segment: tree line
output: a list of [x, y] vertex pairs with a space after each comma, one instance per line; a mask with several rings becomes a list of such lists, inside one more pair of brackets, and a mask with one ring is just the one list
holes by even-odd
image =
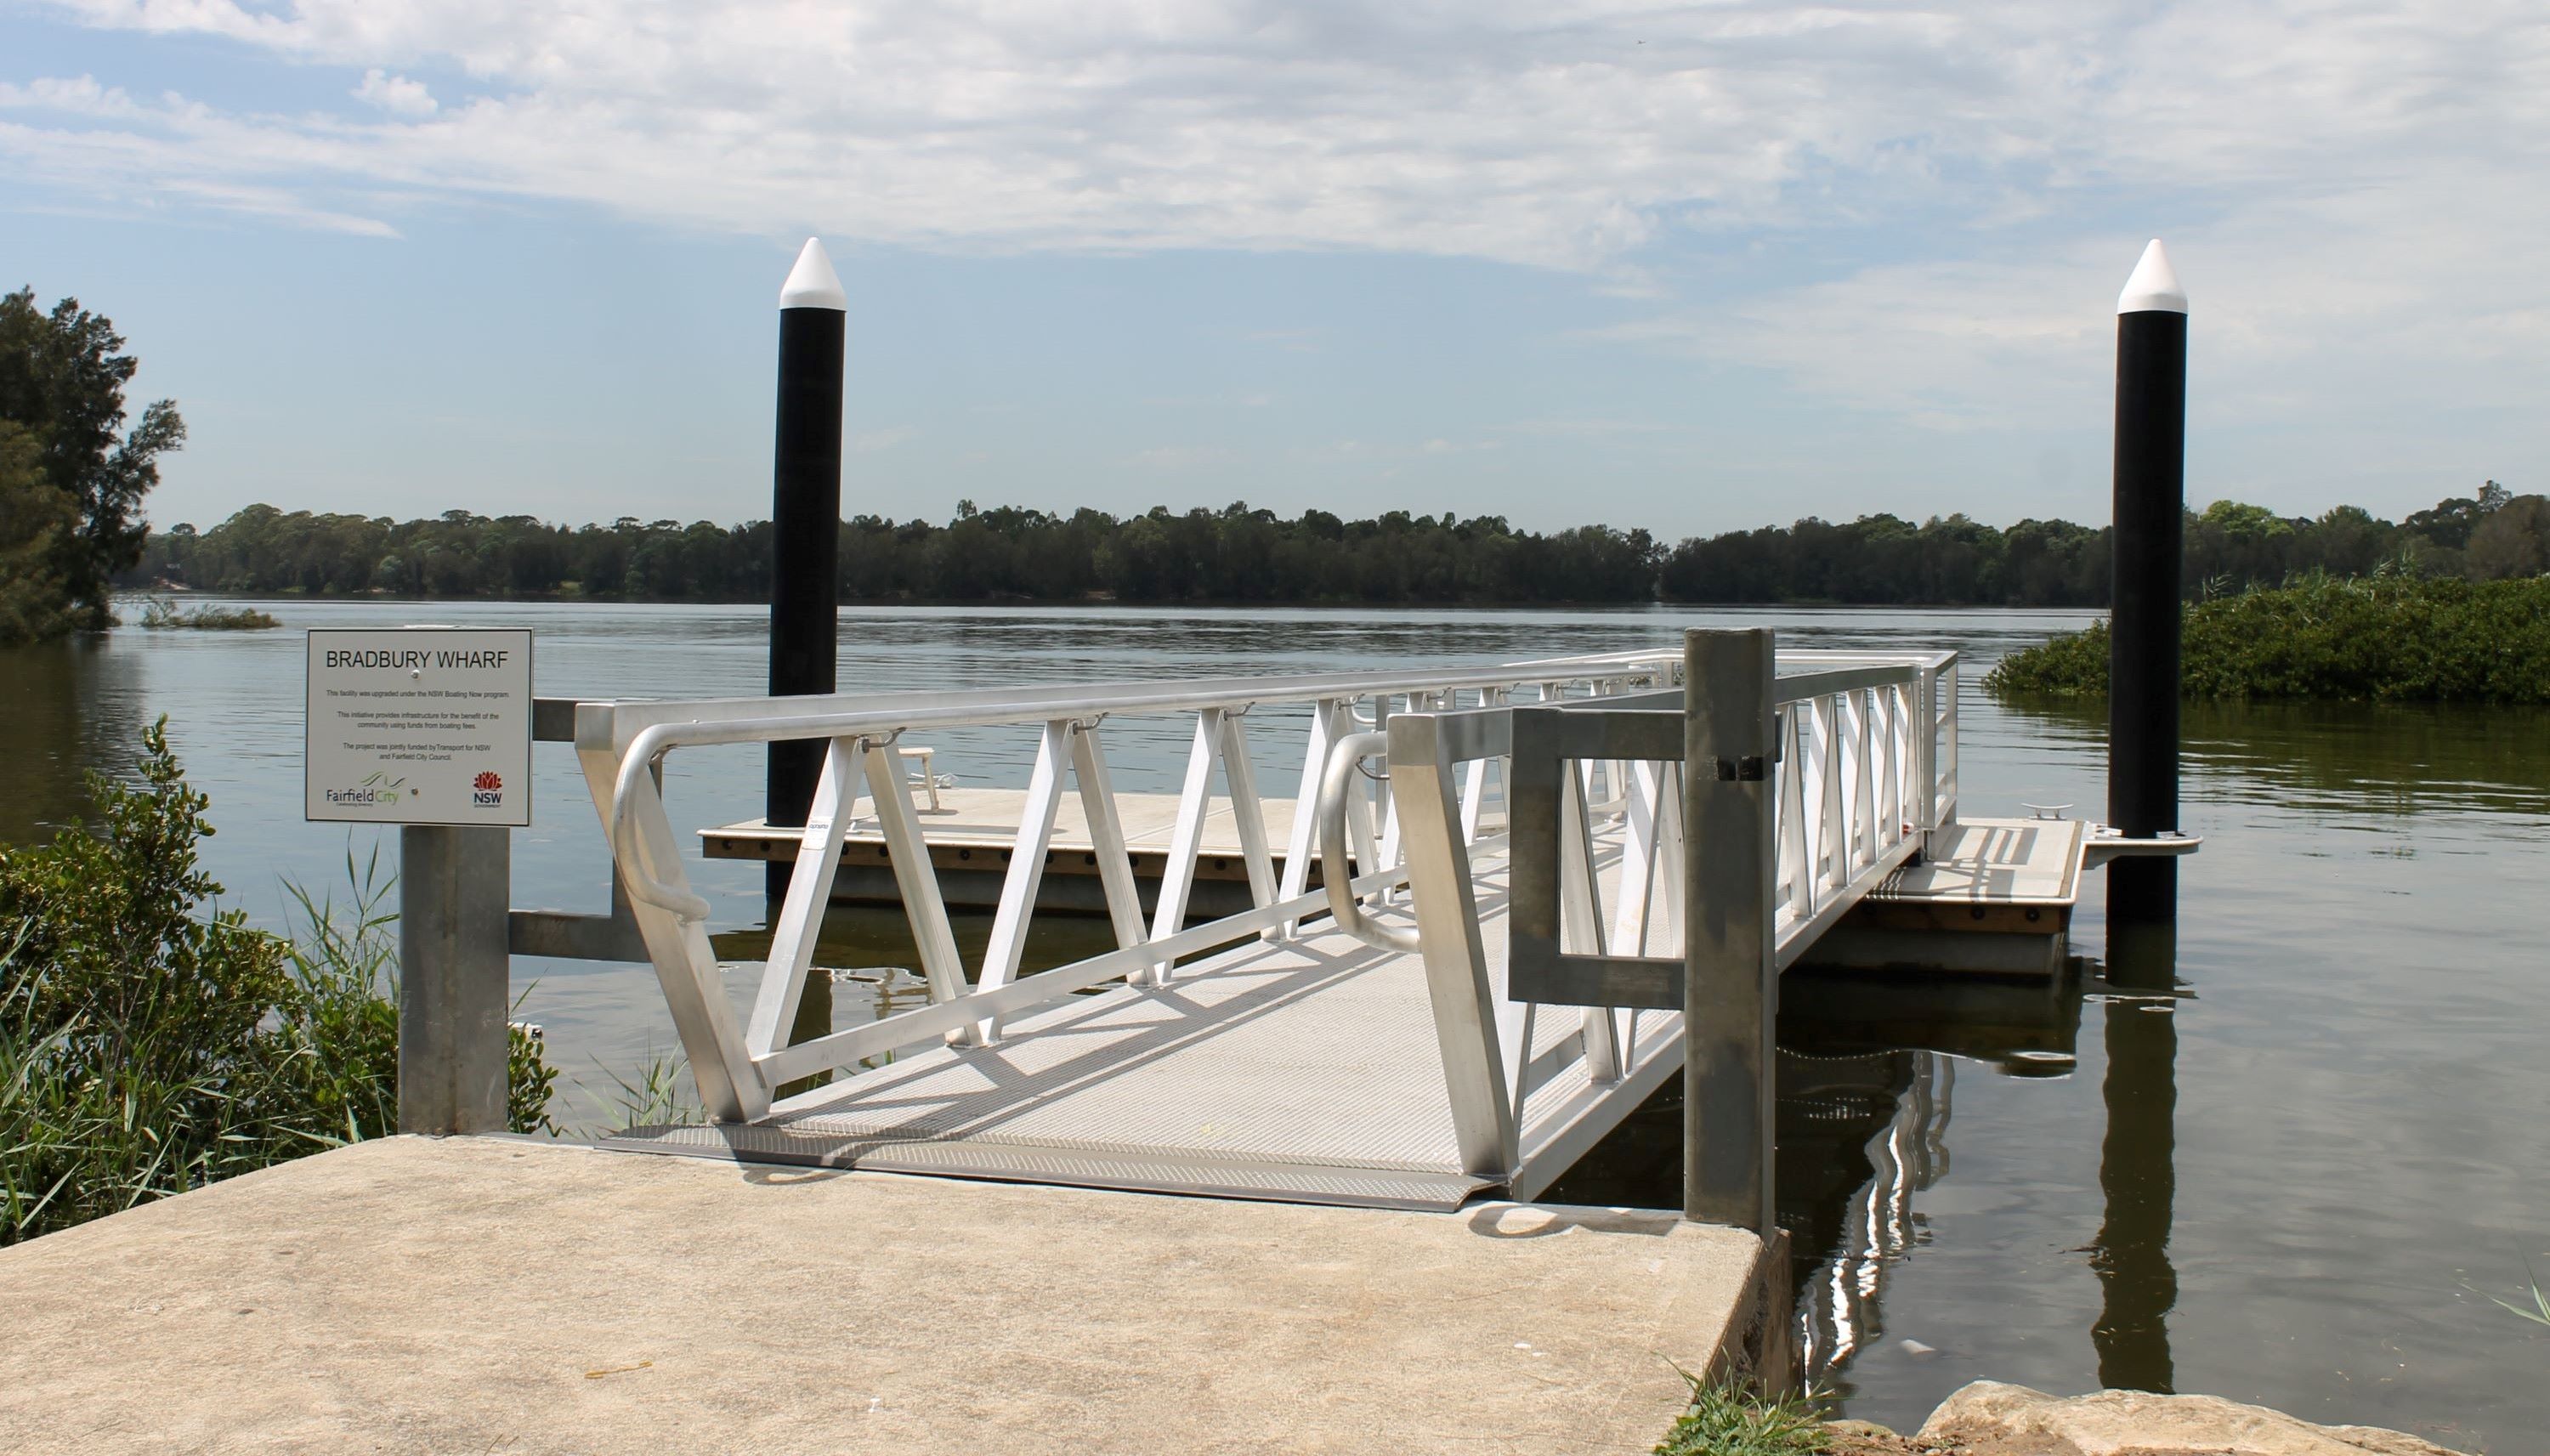
[[[861, 515], [840, 524], [841, 592], [845, 601], [1459, 604], [1607, 603], [2106, 606], [2109, 588], [2109, 531], [2053, 519], [1998, 528], [1956, 514], [1915, 523], [1888, 514], [1725, 533], [1665, 547], [1645, 532], [1592, 525], [1546, 534], [1516, 530], [1504, 518], [1389, 514], [1354, 522], [1313, 509], [1291, 519], [1245, 505], [1123, 517], [1085, 508], [1067, 516], [1012, 507], [980, 512], [968, 501], [947, 524]], [[772, 556], [770, 525], [635, 520], [577, 527], [455, 511], [417, 521], [254, 506], [202, 533], [186, 524], [152, 535], [127, 583], [260, 594], [757, 601], [766, 597]], [[2185, 564], [2190, 596], [2221, 595], [2318, 573], [2348, 578], [2386, 567], [2414, 576], [2491, 580], [2550, 572], [2550, 499], [2514, 495], [2495, 482], [2395, 524], [2348, 505], [2305, 519], [2224, 500], [2185, 520]]]
[[[1422, 517], [1399, 511], [1357, 522], [1313, 509], [1291, 520], [1242, 504], [1176, 514], [1164, 507], [1124, 519], [1091, 508], [1064, 515], [1012, 507], [980, 512], [968, 501], [946, 525], [863, 515], [840, 524], [840, 585], [845, 600], [1428, 603], [1633, 602], [1651, 598], [1659, 547], [1647, 533], [1593, 525], [1546, 534], [1516, 530], [1502, 518]], [[152, 537], [134, 578], [229, 592], [751, 601], [766, 598], [773, 560], [771, 525], [621, 521], [571, 528], [522, 516], [489, 518], [458, 511], [412, 522], [252, 506], [203, 533], [183, 524]]]

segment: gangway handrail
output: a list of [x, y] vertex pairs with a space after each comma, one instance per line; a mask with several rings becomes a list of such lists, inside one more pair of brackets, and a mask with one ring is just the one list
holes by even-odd
[[[818, 738], [885, 740], [903, 732], [1127, 715], [1245, 709], [1258, 703], [1444, 693], [1502, 687], [1520, 682], [1578, 682], [1590, 677], [1677, 670], [1678, 653], [1646, 650], [1520, 662], [1481, 668], [1414, 673], [1378, 672], [1114, 684], [1095, 687], [889, 694], [865, 698], [736, 699], [672, 702], [652, 700], [578, 704], [578, 750], [616, 747], [619, 759], [609, 818], [610, 838], [623, 864], [635, 863], [632, 816], [646, 769], [674, 748]], [[639, 874], [629, 882], [630, 896], [695, 922], [709, 916], [707, 901]], [[624, 719], [653, 719], [623, 739]], [[833, 706], [848, 701], [863, 705], [847, 712]]]
[[[1002, 1019], [1113, 979], [1163, 985], [1178, 960], [1252, 936], [1282, 939], [1323, 909], [1402, 950], [1400, 927], [1351, 907], [1375, 895], [1420, 903], [1389, 775], [1350, 788], [1353, 761], [1343, 762], [1337, 833], [1323, 837], [1318, 803], [1365, 703], [1379, 724], [1414, 713], [1616, 701], [1678, 682], [1684, 656], [1666, 647], [1462, 667], [806, 698], [582, 702], [574, 707], [575, 743], [612, 846], [616, 867], [712, 1116], [725, 1121], [762, 1117], [778, 1085], [941, 1034], [976, 1045], [998, 1039]], [[705, 931], [710, 904], [691, 890], [657, 778], [666, 755], [682, 747], [823, 739], [826, 759], [747, 1025], [729, 1005]], [[908, 731], [1040, 724], [1042, 737], [979, 975], [960, 961], [927, 843], [904, 796], [893, 745]], [[918, 943], [932, 1005], [792, 1045], [787, 1040], [852, 810], [863, 797], [872, 804]], [[1098, 736], [1109, 718], [1194, 714], [1195, 736], [1154, 912], [1141, 906]], [[1027, 977], [1018, 972], [1065, 784], [1078, 784], [1118, 948]], [[1306, 704], [1310, 730], [1289, 840], [1272, 844], [1246, 742], [1251, 708]], [[1219, 768], [1250, 880], [1250, 910], [1190, 926], [1185, 920]], [[1954, 656], [1806, 650], [1782, 653], [1783, 688], [1844, 695], [1876, 675], [1915, 672], [1929, 684]], [[1489, 759], [1467, 764], [1466, 791], [1448, 802], [1470, 854], [1485, 858], [1504, 847], [1479, 822]], [[1654, 785], [1638, 786], [1615, 764], [1603, 794], [1583, 801], [1607, 825], [1655, 814]], [[1324, 889], [1310, 884], [1311, 865], [1325, 858]]]
[[[1679, 865], [1686, 689], [1521, 706], [1393, 715], [1388, 734], [1393, 787], [1405, 813], [1416, 934], [1337, 912], [1338, 924], [1369, 944], [1421, 953], [1429, 982], [1457, 1141], [1469, 1172], [1566, 1164], [1573, 1153], [1526, 1138], [1532, 1093], [1551, 1079], [1531, 1050], [1533, 1020], [1517, 1004], [1546, 1016], [1577, 1010], [1575, 1103], [1598, 1097], [1625, 1075], [1655, 1076], [1653, 1061], [1637, 1054], [1667, 1028], [1641, 1026], [1640, 1015], [1682, 1016], [1684, 881]], [[1775, 751], [1769, 763], [1717, 768], [1770, 781], [1777, 833], [1766, 873], [1775, 890], [1776, 964], [1785, 967], [1839, 914], [1918, 851], [1941, 802], [1909, 761], [1941, 724], [1930, 702], [1953, 675], [1956, 653], [1824, 655], [1812, 671], [1777, 674], [1770, 687]], [[1458, 769], [1509, 754], [1508, 951], [1504, 986], [1496, 984], [1478, 928], [1477, 852], [1460, 835]], [[1356, 756], [1378, 751], [1352, 738], [1339, 744], [1321, 807], [1324, 826], [1342, 820], [1326, 796], [1342, 796]], [[1617, 834], [1597, 833], [1596, 764], [1622, 805]], [[1544, 713], [1575, 727], [1525, 750], [1520, 715]], [[1562, 1111], [1539, 1124], [1545, 1144], [1585, 1125]]]
[[[1366, 758], [1388, 756], [1390, 737], [1386, 731], [1367, 731], [1344, 736], [1332, 747], [1323, 778], [1317, 806], [1324, 867], [1348, 863], [1347, 822], [1348, 800], [1353, 778]], [[1417, 927], [1379, 923], [1363, 913], [1355, 891], [1342, 874], [1330, 874], [1325, 879], [1325, 903], [1337, 926], [1357, 940], [1380, 949], [1414, 953], [1422, 947]]]
[[[1278, 939], [1324, 907], [1325, 892], [1308, 880], [1318, 856], [1313, 806], [1330, 742], [1348, 733], [1356, 703], [1409, 708], [1506, 700], [1535, 692], [1546, 701], [1670, 681], [1681, 665], [1671, 650], [1646, 649], [1465, 667], [819, 698], [582, 702], [574, 710], [576, 747], [632, 909], [711, 1116], [733, 1122], [765, 1116], [778, 1085], [941, 1033], [978, 1045], [999, 1038], [1001, 1019], [1110, 979], [1165, 984], [1177, 960], [1254, 935]], [[796, 740], [826, 741], [826, 759], [783, 905], [775, 909], [760, 992], [746, 1019], [730, 1007], [706, 930], [707, 901], [692, 891], [655, 772], [678, 747]], [[978, 974], [960, 960], [928, 848], [892, 759], [895, 739], [918, 728], [1041, 725], [1036, 761]], [[804, 1042], [786, 1044], [853, 806], [863, 797], [873, 808], [916, 938], [932, 1005]], [[1192, 712], [1196, 733], [1154, 910], [1140, 904], [1100, 739], [1100, 726], [1114, 716], [1159, 716]], [[1059, 802], [1077, 782], [1119, 948], [1030, 976], [1018, 975]], [[1246, 743], [1250, 709], [1308, 702], [1310, 733], [1290, 839], [1272, 845]], [[1253, 908], [1234, 917], [1186, 924], [1217, 768], [1241, 841]], [[1386, 779], [1353, 808], [1357, 896], [1389, 894], [1406, 881]]]
[[[647, 741], [659, 748], [855, 734], [889, 725], [918, 729], [1039, 721], [1073, 712], [1167, 713], [1237, 704], [1469, 689], [1516, 682], [1580, 682], [1590, 677], [1679, 668], [1679, 656], [1668, 649], [1640, 649], [1449, 669], [1153, 680], [1137, 679], [1079, 685], [792, 697], [599, 700], [578, 703], [578, 744], [628, 751], [645, 729], [664, 728]], [[1792, 653], [1810, 661], [1818, 653]]]

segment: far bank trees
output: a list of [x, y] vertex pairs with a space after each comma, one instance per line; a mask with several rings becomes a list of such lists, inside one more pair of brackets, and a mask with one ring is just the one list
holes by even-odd
[[[1916, 523], [1887, 514], [1834, 524], [1815, 519], [1687, 540], [1667, 551], [1645, 532], [1591, 525], [1545, 534], [1515, 530], [1504, 518], [1389, 514], [1354, 522], [1315, 509], [1291, 519], [1245, 505], [1120, 517], [1087, 508], [1067, 515], [963, 503], [947, 525], [861, 515], [840, 525], [841, 597], [846, 601], [1474, 605], [1694, 603], [2105, 607], [2109, 594], [2109, 531], [2053, 519], [1998, 528], [1955, 515]], [[135, 584], [160, 579], [197, 588], [245, 593], [743, 601], [766, 599], [772, 555], [769, 525], [635, 520], [570, 528], [520, 515], [490, 519], [459, 511], [413, 522], [255, 505], [203, 534], [186, 524], [153, 537]], [[2349, 505], [2301, 519], [2226, 500], [2186, 520], [2186, 576], [2192, 597], [2218, 596], [2318, 573], [2350, 578], [2387, 566], [2413, 576], [2489, 580], [2550, 571], [2550, 499], [2511, 494], [2492, 481], [2475, 497], [2448, 500], [2396, 524]]]

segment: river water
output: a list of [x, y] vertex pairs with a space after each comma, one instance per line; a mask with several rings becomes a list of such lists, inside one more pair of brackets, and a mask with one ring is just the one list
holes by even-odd
[[[2500, 1455], [2550, 1450], [2550, 1336], [2483, 1297], [2516, 1298], [2528, 1261], [2550, 1273], [2550, 1063], [2542, 980], [2550, 974], [2550, 716], [2536, 711], [2321, 706], [2190, 709], [2185, 827], [2207, 841], [2184, 872], [2175, 993], [2119, 992], [2106, 982], [2097, 875], [2075, 925], [2078, 974], [2052, 989], [2001, 988], [1944, 1015], [1871, 985], [1792, 980], [1784, 992], [1780, 1181], [1810, 1348], [1850, 1413], [1909, 1427], [1958, 1384], [1989, 1377], [2070, 1393], [2111, 1383], [2216, 1393], [2320, 1419], [2396, 1426]], [[539, 691], [563, 697], [752, 695], [764, 674], [763, 614], [739, 607], [268, 602], [287, 630], [247, 633], [120, 631], [103, 640], [0, 653], [0, 838], [21, 842], [82, 813], [81, 770], [129, 766], [143, 726], [161, 713], [219, 830], [204, 856], [234, 904], [264, 924], [286, 923], [288, 880], [345, 901], [347, 858], [395, 860], [394, 837], [300, 820], [302, 628], [436, 623], [532, 627]], [[842, 691], [1367, 668], [1396, 660], [1483, 662], [1665, 643], [1684, 626], [1775, 625], [1788, 645], [1957, 648], [1966, 654], [1962, 793], [1969, 815], [2015, 815], [2024, 804], [2102, 805], [2103, 723], [2095, 712], [2005, 708], [1974, 687], [1990, 660], [2084, 619], [2038, 612], [1482, 612], [895, 609], [843, 613]], [[610, 1120], [617, 1086], [675, 1043], [648, 968], [521, 959], [522, 1019], [541, 1023], [567, 1082], [556, 1115], [576, 1128]], [[516, 836], [516, 905], [602, 910], [608, 867], [593, 810], [562, 746], [536, 750], [535, 826]], [[1678, 1203], [1678, 1113], [1669, 1096], [1650, 1105], [1551, 1196], [1660, 1206]], [[708, 748], [671, 759], [666, 796], [682, 831], [759, 814], [758, 753]], [[694, 863], [724, 947], [748, 955], [763, 909], [758, 865]], [[1167, 724], [1110, 738], [1121, 788], [1174, 790], [1184, 730]], [[982, 784], [1023, 784], [1027, 742], [941, 739], [941, 766]], [[896, 952], [855, 916], [828, 933], [890, 964]], [[841, 1021], [866, 1014], [860, 988], [842, 986]]]

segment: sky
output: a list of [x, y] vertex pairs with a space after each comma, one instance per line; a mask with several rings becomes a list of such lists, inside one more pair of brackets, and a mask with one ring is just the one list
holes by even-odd
[[1680, 535], [1864, 512], [2106, 520], [2115, 297], [2148, 237], [2165, 238], [2192, 301], [2190, 494], [2310, 515], [2346, 501], [2394, 518], [2497, 478], [2518, 492], [2550, 488], [2550, 13], [2536, 0], [2066, 0], [1355, 3], [676, 0], [0, 0], [0, 281], [111, 315], [144, 364], [132, 397], [176, 399], [191, 431], [149, 508], [156, 522], [210, 525], [252, 501], [312, 510], [736, 521], [768, 516], [777, 289], [807, 236], [823, 238], [849, 293], [844, 513], [946, 519], [960, 499], [1053, 510], [1224, 507], [1502, 516], [1532, 530], [1596, 522]]

